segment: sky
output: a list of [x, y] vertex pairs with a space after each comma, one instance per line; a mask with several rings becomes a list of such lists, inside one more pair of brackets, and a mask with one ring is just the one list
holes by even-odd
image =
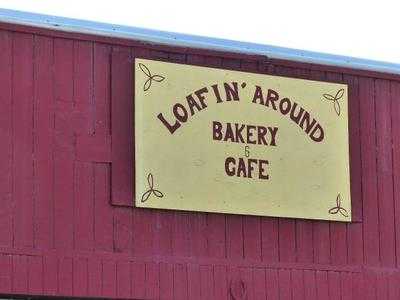
[[316, 1], [312, 0], [294, 1], [285, 0], [273, 1], [258, 1], [250, 0], [234, 1], [200, 0], [202, 1], [179, 0], [159, 1], [155, 0], [135, 1], [111, 0], [113, 1], [55, 0], [0, 0], [0, 7], [5, 8], [75, 18], [124, 25], [228, 39], [334, 54], [364, 58], [400, 64], [400, 40], [399, 36], [400, 22], [400, 1], [383, 0], [377, 1], [363, 0], [354, 0]]

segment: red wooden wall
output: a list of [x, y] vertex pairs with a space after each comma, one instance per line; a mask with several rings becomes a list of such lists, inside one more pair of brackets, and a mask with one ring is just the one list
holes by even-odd
[[[77, 296], [134, 299], [289, 299], [297, 300], [330, 299], [400, 299], [400, 142], [400, 76], [273, 60], [263, 57], [143, 44], [131, 41], [58, 32], [0, 23], [0, 294]], [[336, 82], [349, 83], [351, 180], [354, 215], [352, 224], [306, 220], [138, 209], [131, 207], [133, 147], [132, 97], [133, 61], [136, 56], [168, 61]]]

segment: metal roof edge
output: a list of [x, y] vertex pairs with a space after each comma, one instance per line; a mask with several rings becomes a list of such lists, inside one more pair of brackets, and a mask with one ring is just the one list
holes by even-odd
[[31, 26], [63, 31], [68, 32], [73, 32], [128, 39], [159, 44], [194, 48], [209, 49], [222, 51], [266, 56], [270, 58], [294, 61], [299, 62], [325, 65], [396, 74], [400, 74], [400, 64], [358, 58], [296, 49], [245, 42], [177, 33], [120, 25], [68, 18], [13, 10], [5, 9], [0, 9], [0, 22]]

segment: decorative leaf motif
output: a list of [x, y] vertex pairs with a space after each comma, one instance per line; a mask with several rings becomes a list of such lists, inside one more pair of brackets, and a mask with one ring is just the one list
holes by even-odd
[[334, 103], [334, 107], [335, 111], [339, 117], [340, 113], [340, 105], [338, 101], [335, 101]]
[[335, 214], [339, 213], [343, 216], [347, 218], [349, 216], [347, 210], [341, 206], [341, 203], [342, 201], [340, 193], [337, 195], [336, 202], [336, 206], [328, 210], [329, 214]]
[[154, 81], [158, 82], [162, 82], [165, 78], [164, 76], [158, 75], [153, 75], [152, 77]]
[[344, 93], [344, 89], [339, 89], [335, 95], [335, 96], [332, 95], [327, 93], [322, 96], [327, 100], [333, 102], [334, 109], [337, 115], [340, 116], [341, 111], [340, 104], [339, 100], [343, 97]]
[[333, 96], [329, 94], [323, 94], [323, 95], [327, 100], [334, 101], [335, 100], [334, 96]]
[[147, 201], [150, 197], [152, 194], [157, 197], [160, 198], [161, 198], [164, 196], [162, 192], [154, 188], [154, 181], [152, 173], [149, 173], [147, 177], [147, 180], [149, 189], [145, 192], [143, 194], [141, 198], [141, 202], [143, 203]]
[[336, 93], [335, 99], [341, 99], [343, 97], [344, 93], [344, 89], [340, 89], [339, 91], [338, 89], [337, 95]]
[[143, 86], [143, 90], [145, 91], [149, 90], [151, 86], [153, 81], [158, 82], [162, 82], [165, 78], [165, 77], [158, 74], [156, 74], [152, 75], [151, 71], [149, 70], [147, 66], [141, 63], [139, 63], [139, 67], [141, 70], [148, 78], [145, 82]]
[[153, 182], [154, 184], [153, 177], [152, 173], [149, 173], [147, 179], [148, 183], [151, 188], [153, 188]]
[[148, 70], [147, 66], [141, 63], [139, 63], [139, 67], [142, 71], [143, 73], [149, 77], [151, 77], [151, 73], [149, 69]]
[[144, 84], [144, 91], [147, 91], [151, 86], [151, 81], [152, 83], [151, 78], [149, 78], [149, 80], [148, 78]]

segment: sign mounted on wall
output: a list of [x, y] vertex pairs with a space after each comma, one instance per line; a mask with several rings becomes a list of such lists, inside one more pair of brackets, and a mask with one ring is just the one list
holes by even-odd
[[351, 221], [351, 210], [348, 137], [348, 94], [346, 85], [187, 65], [140, 59], [135, 59], [135, 191], [135, 205], [141, 207], [285, 217], [346, 221]]

